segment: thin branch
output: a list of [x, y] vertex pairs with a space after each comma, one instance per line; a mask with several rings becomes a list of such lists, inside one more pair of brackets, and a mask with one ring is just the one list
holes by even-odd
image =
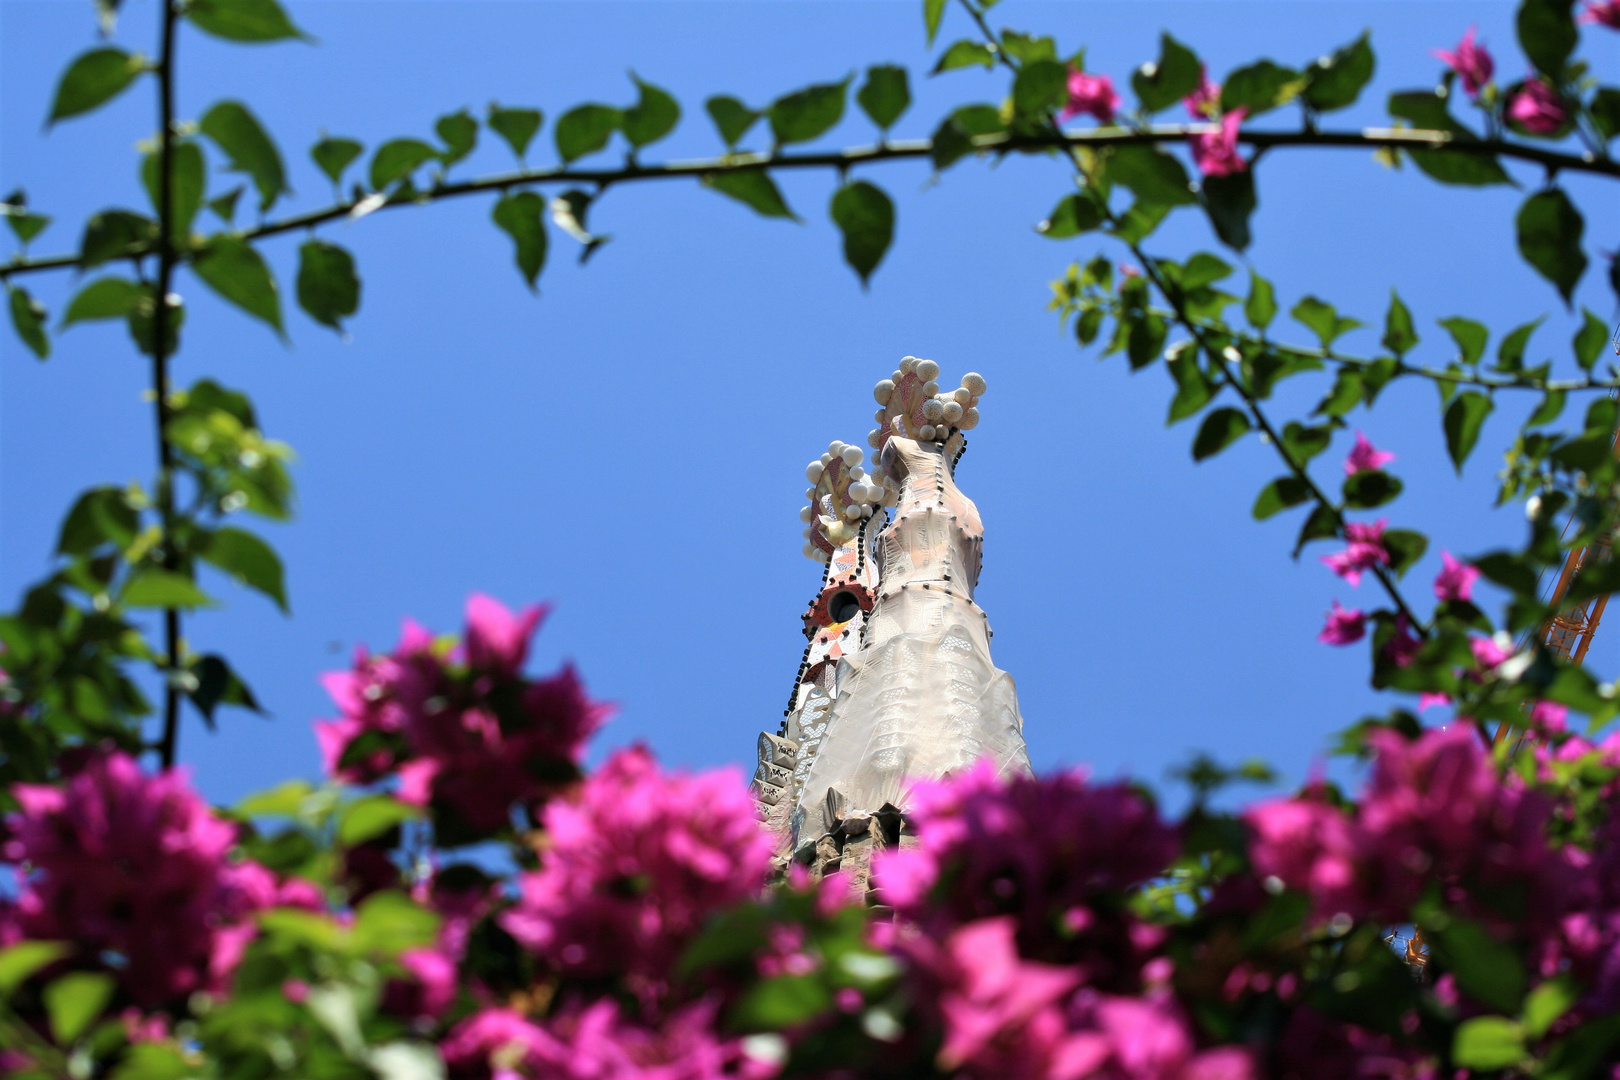
[[[174, 0], [163, 0], [160, 56], [158, 65], [160, 138], [158, 180], [158, 270], [154, 296], [152, 385], [159, 460], [157, 499], [163, 534], [163, 565], [172, 573], [181, 566], [176, 545], [174, 490], [175, 469], [167, 432], [169, 417], [169, 296], [178, 254], [173, 241], [174, 99], [174, 51], [178, 13]], [[163, 769], [171, 768], [176, 761], [180, 706], [181, 618], [178, 608], [164, 609], [164, 625], [166, 657], [163, 730], [158, 752]]]
[[[700, 178], [709, 174], [756, 169], [847, 169], [861, 164], [931, 158], [934, 146], [933, 139], [912, 139], [826, 152], [791, 154], [750, 153], [649, 165], [630, 163], [615, 169], [587, 169], [568, 166], [506, 173], [458, 183], [441, 184], [411, 197], [374, 206], [375, 194], [337, 203], [322, 209], [269, 222], [243, 231], [240, 237], [250, 241], [366, 213], [537, 184], [583, 184], [604, 187], [640, 181]], [[1499, 139], [1468, 139], [1438, 130], [1369, 128], [1358, 131], [1239, 132], [1238, 141], [1257, 148], [1291, 147], [1353, 149], [1417, 149], [1477, 156], [1498, 156], [1533, 163], [1552, 170], [1590, 173], [1620, 179], [1620, 161], [1584, 154], [1577, 155]], [[1219, 125], [1195, 123], [1151, 126], [1136, 130], [1118, 127], [1021, 135], [991, 134], [971, 139], [975, 151], [997, 154], [1091, 147], [1181, 143], [1193, 135], [1214, 133]], [[0, 281], [14, 275], [78, 267], [79, 256], [66, 254], [0, 264]], [[137, 257], [155, 252], [156, 247], [134, 252]]]

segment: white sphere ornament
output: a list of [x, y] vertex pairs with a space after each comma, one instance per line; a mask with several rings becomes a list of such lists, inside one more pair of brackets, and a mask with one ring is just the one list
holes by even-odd
[[961, 385], [968, 390], [975, 397], [983, 396], [987, 388], [986, 380], [979, 374], [975, 372], [970, 372], [962, 377]]
[[865, 471], [858, 463], [865, 455], [859, 455], [856, 459], [856, 463], [852, 464], [849, 474], [852, 481], [862, 481], [866, 475]]
[[852, 504], [844, 511], [844, 517], [848, 520], [853, 521], [861, 519], [861, 507], [857, 504]]
[[923, 403], [923, 413], [926, 420], [937, 423], [944, 414], [944, 404], [937, 398], [931, 398]]
[[885, 379], [878, 382], [874, 388], [874, 397], [879, 404], [887, 404], [893, 392], [895, 383], [891, 380]]
[[903, 374], [910, 374], [914, 372], [918, 363], [917, 358], [908, 355], [902, 358], [900, 365], [900, 369]]
[[802, 546], [802, 552], [805, 557], [814, 559], [818, 557], [818, 551], [812, 544], [807, 542]]
[[874, 419], [879, 425], [886, 423], [888, 418], [888, 412], [886, 408], [880, 408], [874, 412]]
[[972, 430], [978, 423], [980, 418], [978, 408], [970, 408], [966, 409], [958, 425], [963, 430]]
[[820, 461], [812, 461], [806, 468], [805, 476], [813, 484], [819, 481], [824, 471], [824, 463]]
[[858, 464], [865, 455], [859, 448], [854, 446], [841, 444], [840, 457], [841, 455], [846, 465], [851, 466]]
[[882, 440], [882, 429], [873, 429], [868, 436], [868, 445], [875, 450], [881, 446]]
[[930, 380], [926, 382], [923, 387], [923, 392], [926, 397], [932, 397], [938, 394], [939, 388], [937, 381]]
[[960, 420], [964, 412], [964, 408], [962, 404], [954, 400], [945, 403], [942, 410], [942, 414], [943, 418], [947, 423], [954, 424]]
[[924, 424], [919, 431], [919, 440], [925, 442], [930, 442], [934, 440], [936, 432], [934, 426], [930, 424]]
[[940, 370], [938, 364], [932, 360], [924, 359], [918, 361], [916, 365], [916, 371], [920, 379], [927, 381], [937, 379]]
[[807, 524], [812, 520], [813, 514], [813, 507], [806, 506], [801, 509], [800, 516], [800, 521]]
[[898, 369], [891, 373], [891, 381], [898, 383], [903, 378], [905, 373]]

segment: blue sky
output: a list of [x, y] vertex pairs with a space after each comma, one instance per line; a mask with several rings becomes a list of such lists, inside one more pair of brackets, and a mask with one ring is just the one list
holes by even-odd
[[[309, 722], [332, 711], [315, 679], [362, 642], [389, 647], [403, 615], [452, 630], [469, 591], [556, 605], [535, 646], [536, 671], [572, 658], [595, 693], [621, 706], [596, 750], [644, 739], [667, 761], [693, 767], [749, 759], [755, 732], [778, 723], [802, 645], [797, 616], [817, 586], [819, 567], [799, 555], [803, 464], [835, 437], [860, 443], [871, 424], [870, 387], [908, 353], [936, 358], [950, 380], [977, 369], [991, 387], [957, 479], [987, 522], [986, 566], [978, 595], [996, 630], [994, 659], [1016, 677], [1036, 767], [1077, 764], [1157, 782], [1192, 751], [1270, 758], [1297, 781], [1342, 726], [1386, 705], [1365, 686], [1366, 654], [1314, 640], [1330, 598], [1373, 606], [1310, 557], [1289, 561], [1296, 514], [1256, 525], [1248, 508], [1277, 463], [1255, 439], [1200, 467], [1189, 459], [1193, 426], [1164, 427], [1170, 387], [1160, 365], [1135, 376], [1080, 349], [1046, 309], [1049, 281], [1100, 248], [1095, 238], [1053, 243], [1032, 230], [1070, 185], [1053, 160], [963, 161], [936, 183], [918, 163], [864, 169], [898, 204], [897, 242], [866, 292], [841, 261], [827, 175], [785, 175], [781, 185], [805, 223], [770, 221], [689, 182], [624, 187], [599, 202], [590, 224], [615, 236], [583, 269], [556, 234], [538, 300], [522, 284], [484, 196], [322, 230], [356, 254], [366, 285], [348, 342], [289, 309], [290, 347], [182, 276], [189, 313], [178, 381], [208, 375], [251, 392], [268, 433], [297, 449], [298, 519], [266, 530], [287, 561], [293, 616], [225, 582], [212, 583], [225, 604], [188, 622], [194, 647], [231, 655], [274, 716], [226, 715], [214, 736], [189, 719], [181, 748], [207, 795], [220, 801], [318, 767]], [[925, 135], [950, 106], [1002, 97], [1005, 78], [975, 70], [930, 80], [917, 3], [322, 2], [288, 6], [317, 43], [235, 48], [181, 31], [179, 110], [192, 117], [226, 96], [247, 101], [280, 142], [297, 196], [281, 210], [320, 206], [330, 190], [305, 153], [323, 130], [375, 145], [397, 135], [429, 136], [437, 115], [494, 101], [543, 107], [548, 120], [530, 160], [552, 161], [551, 120], [579, 101], [631, 102], [627, 68], [675, 93], [685, 117], [648, 159], [708, 156], [720, 148], [701, 101], [728, 92], [754, 103], [882, 61], [910, 66], [916, 102], [896, 134]], [[1510, 223], [1523, 191], [1442, 189], [1411, 169], [1390, 172], [1357, 152], [1275, 154], [1263, 167], [1251, 265], [1276, 281], [1285, 307], [1311, 292], [1376, 326], [1393, 285], [1420, 321], [1420, 358], [1443, 364], [1450, 350], [1434, 319], [1465, 313], [1501, 330], [1549, 313], [1533, 352], [1565, 357], [1572, 326], [1552, 290], [1517, 260]], [[1430, 56], [1476, 22], [1507, 79], [1521, 74], [1508, 4], [1407, 3], [1003, 3], [995, 24], [1051, 35], [1122, 85], [1167, 28], [1198, 51], [1216, 75], [1262, 55], [1298, 66], [1371, 28], [1379, 64], [1372, 88], [1334, 126], [1380, 123], [1387, 92], [1433, 85], [1439, 66]], [[0, 345], [0, 594], [7, 604], [45, 570], [60, 517], [82, 487], [148, 478], [152, 468], [144, 366], [113, 323], [73, 328], [43, 365], [7, 333]], [[34, 250], [61, 251], [98, 208], [142, 205], [133, 146], [152, 132], [153, 96], [145, 84], [96, 114], [41, 130], [58, 72], [97, 38], [88, 2], [0, 0], [0, 182], [57, 219]], [[1499, 451], [1528, 402], [1502, 402], [1461, 480], [1446, 461], [1433, 388], [1401, 384], [1354, 424], [1397, 454], [1407, 492], [1388, 516], [1432, 535], [1431, 555], [1407, 580], [1424, 606], [1440, 548], [1475, 554], [1520, 538], [1518, 512], [1490, 509]], [[1616, 245], [1620, 200], [1572, 179], [1596, 247]], [[1165, 256], [1214, 246], [1202, 219], [1184, 211], [1151, 242]], [[127, 4], [118, 43], [153, 52], [152, 4]], [[1620, 35], [1589, 29], [1585, 54], [1614, 81]], [[507, 169], [509, 152], [486, 132], [462, 176]], [[1274, 404], [1279, 419], [1305, 411], [1326, 386], [1304, 377]], [[265, 245], [287, 294], [299, 237]], [[825, 145], [870, 142], [872, 130], [854, 108]], [[59, 315], [73, 282], [61, 274], [29, 285]], [[1620, 646], [1620, 626], [1600, 637], [1590, 661], [1611, 675]], [[1578, 297], [1609, 320], [1615, 304], [1591, 272]], [[1360, 330], [1345, 343], [1370, 354], [1378, 334]], [[1317, 467], [1331, 479], [1349, 435]], [[969, 33], [953, 12], [941, 43]]]

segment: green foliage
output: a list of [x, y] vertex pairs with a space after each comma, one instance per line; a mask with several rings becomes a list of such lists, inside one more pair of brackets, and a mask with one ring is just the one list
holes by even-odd
[[463, 109], [456, 112], [442, 116], [435, 122], [435, 131], [446, 148], [439, 156], [447, 168], [468, 156], [476, 146], [479, 128], [478, 121]]
[[1106, 208], [1099, 205], [1088, 192], [1068, 196], [1059, 202], [1048, 217], [1037, 225], [1037, 232], [1051, 239], [1067, 239], [1099, 228], [1104, 224]]
[[279, 334], [283, 333], [279, 292], [268, 265], [256, 249], [243, 239], [232, 236], [215, 236], [193, 260], [190, 267], [199, 278], [219, 295], [272, 327]]
[[90, 269], [117, 258], [138, 254], [149, 248], [157, 240], [157, 223], [151, 219], [130, 211], [113, 209], [92, 215], [87, 222], [80, 244], [79, 264], [82, 269]]
[[[177, 244], [184, 243], [193, 222], [203, 203], [206, 187], [206, 165], [201, 147], [192, 139], [175, 140], [172, 150], [169, 208], [172, 238]], [[141, 179], [155, 213], [161, 215], [160, 198], [160, 152], [155, 148], [142, 159]]]
[[1469, 366], [1476, 365], [1482, 357], [1488, 341], [1489, 331], [1478, 322], [1460, 317], [1451, 317], [1437, 321], [1439, 325], [1448, 331], [1459, 350], [1459, 358], [1462, 363]]
[[838, 83], [818, 84], [777, 99], [765, 111], [776, 144], [780, 146], [811, 141], [832, 129], [842, 119], [851, 77]]
[[527, 149], [542, 125], [543, 115], [540, 110], [525, 108], [504, 108], [493, 102], [489, 105], [486, 120], [488, 126], [506, 142], [520, 162], [525, 162]]
[[239, 43], [256, 43], [308, 37], [294, 25], [276, 0], [188, 0], [183, 9], [185, 17], [198, 28], [216, 37]]
[[407, 179], [419, 168], [428, 162], [439, 160], [439, 152], [430, 145], [418, 139], [402, 138], [388, 141], [379, 147], [374, 154], [370, 165], [369, 180], [372, 190], [381, 191], [398, 181]]
[[1252, 428], [1249, 418], [1237, 408], [1225, 407], [1211, 412], [1202, 424], [1193, 444], [1192, 455], [1195, 461], [1201, 461], [1221, 452]]
[[43, 996], [53, 1038], [61, 1045], [71, 1045], [103, 1011], [111, 998], [115, 987], [113, 977], [104, 973], [74, 972], [56, 979], [45, 988]]
[[904, 67], [892, 65], [875, 65], [868, 68], [866, 80], [856, 95], [857, 101], [870, 120], [886, 133], [909, 108], [911, 101], [907, 71]]
[[1262, 489], [1252, 508], [1252, 516], [1257, 520], [1264, 520], [1284, 510], [1307, 502], [1311, 497], [1310, 487], [1296, 476], [1283, 476], [1272, 481]]
[[267, 211], [281, 194], [288, 193], [281, 156], [273, 141], [245, 105], [234, 101], [224, 101], [212, 106], [199, 122], [199, 130], [213, 141], [229, 158], [231, 170], [244, 173], [251, 178], [260, 196], [259, 210]]
[[924, 18], [927, 44], [931, 47], [937, 34], [944, 15], [947, 0], [923, 0]]
[[24, 248], [42, 231], [46, 228], [52, 219], [48, 216], [29, 212], [26, 208], [26, 195], [19, 188], [0, 202], [0, 216], [4, 216], [8, 226]]
[[705, 175], [703, 182], [713, 189], [740, 201], [765, 217], [776, 217], [798, 220], [783, 198], [775, 182], [764, 168], [719, 171]]
[[310, 156], [335, 187], [341, 183], [343, 173], [351, 163], [363, 153], [363, 144], [351, 139], [326, 137], [311, 147]]
[[1294, 100], [1309, 83], [1309, 78], [1292, 69], [1280, 66], [1269, 60], [1263, 60], [1238, 68], [1228, 75], [1222, 85], [1220, 107], [1223, 112], [1231, 112], [1239, 108], [1246, 109], [1249, 117], [1257, 116]]
[[1567, 304], [1571, 302], [1573, 291], [1586, 269], [1587, 259], [1581, 246], [1584, 223], [1582, 216], [1562, 189], [1550, 188], [1530, 196], [1521, 207], [1516, 220], [1519, 251], [1526, 261], [1557, 288]]
[[1572, 16], [1573, 0], [1522, 0], [1517, 14], [1516, 27], [1519, 42], [1526, 55], [1540, 72], [1556, 83], [1562, 81], [1565, 64], [1577, 43], [1579, 35]]
[[187, 695], [211, 730], [214, 726], [214, 714], [219, 705], [230, 705], [256, 712], [262, 711], [251, 690], [222, 657], [210, 653], [197, 658], [188, 671], [195, 684]]
[[240, 529], [227, 527], [203, 533], [194, 548], [202, 559], [224, 571], [239, 583], [256, 590], [271, 598], [284, 613], [288, 612], [282, 563], [272, 548], [258, 536]]
[[133, 55], [111, 46], [86, 51], [72, 62], [59, 82], [48, 119], [48, 124], [92, 111], [115, 97], [130, 85], [146, 68], [146, 60], [137, 54]]
[[749, 108], [734, 97], [720, 95], [709, 98], [705, 103], [705, 107], [727, 147], [734, 150], [737, 143], [763, 114]]
[[559, 156], [565, 164], [605, 148], [614, 131], [619, 130], [624, 114], [617, 108], [600, 104], [585, 104], [577, 107], [564, 114], [554, 126], [553, 136]]
[[1401, 492], [1403, 485], [1399, 479], [1378, 470], [1363, 470], [1345, 478], [1342, 488], [1345, 507], [1352, 509], [1373, 509], [1394, 500]]
[[1014, 77], [1012, 96], [1013, 107], [1016, 115], [1027, 120], [1036, 120], [1061, 107], [1067, 99], [1067, 84], [1068, 72], [1065, 65], [1053, 59], [1042, 59], [1022, 64]]
[[1410, 311], [1392, 288], [1390, 303], [1386, 313], [1385, 330], [1381, 343], [1397, 357], [1403, 356], [1418, 344], [1420, 339], [1416, 333]]
[[520, 272], [531, 290], [536, 290], [537, 279], [544, 265], [547, 252], [548, 238], [544, 222], [546, 205], [543, 197], [531, 191], [520, 191], [500, 197], [491, 215], [496, 224], [512, 238], [515, 246], [515, 260]]
[[300, 260], [296, 286], [297, 299], [303, 310], [318, 322], [342, 332], [342, 318], [354, 315], [358, 308], [361, 287], [352, 255], [342, 247], [317, 240], [308, 240], [299, 248]]
[[991, 46], [975, 40], [963, 39], [952, 44], [941, 57], [931, 73], [935, 75], [954, 70], [976, 66], [989, 70], [994, 67], [996, 52]]
[[1329, 349], [1337, 338], [1363, 324], [1354, 319], [1340, 316], [1333, 306], [1313, 296], [1306, 296], [1289, 312], [1293, 318], [1304, 325], [1315, 334], [1324, 350]]
[[623, 111], [620, 129], [633, 148], [638, 149], [664, 138], [673, 130], [680, 118], [681, 110], [676, 100], [664, 90], [642, 81], [631, 73], [640, 95], [637, 104]]
[[20, 286], [8, 286], [9, 308], [13, 326], [19, 337], [40, 360], [48, 359], [50, 352], [50, 343], [45, 329], [48, 313], [43, 305]]
[[1445, 409], [1443, 426], [1446, 438], [1447, 451], [1460, 475], [1463, 464], [1476, 444], [1485, 419], [1494, 408], [1491, 398], [1477, 391], [1466, 391], [1456, 396]]
[[1370, 35], [1364, 32], [1356, 41], [1312, 63], [1305, 71], [1307, 83], [1302, 95], [1305, 102], [1319, 113], [1345, 108], [1353, 104], [1374, 74], [1375, 58], [1370, 42]]
[[1202, 63], [1194, 52], [1166, 32], [1160, 35], [1160, 53], [1157, 61], [1141, 65], [1131, 76], [1131, 84], [1144, 113], [1152, 114], [1173, 106], [1197, 89], [1203, 69]]
[[1240, 252], [1247, 248], [1251, 240], [1249, 218], [1257, 207], [1257, 199], [1253, 169], [1220, 176], [1207, 177], [1201, 182], [1200, 197], [1216, 235], [1223, 243]]
[[1122, 146], [1112, 152], [1107, 161], [1107, 173], [1109, 180], [1130, 190], [1142, 201], [1169, 207], [1194, 204], [1197, 200], [1185, 169], [1179, 160], [1162, 150], [1148, 145]]
[[846, 261], [857, 273], [865, 286], [891, 244], [894, 232], [895, 211], [892, 200], [879, 188], [863, 180], [847, 184], [836, 191], [831, 202], [830, 215], [843, 234], [843, 248]]
[[1245, 315], [1250, 324], [1260, 330], [1266, 329], [1274, 319], [1278, 309], [1272, 283], [1250, 270], [1250, 290], [1244, 307]]

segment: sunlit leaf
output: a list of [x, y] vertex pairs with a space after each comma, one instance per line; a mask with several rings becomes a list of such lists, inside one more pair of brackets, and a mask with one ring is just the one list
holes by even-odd
[[71, 63], [59, 82], [48, 119], [49, 123], [89, 112], [110, 100], [131, 84], [146, 68], [146, 61], [140, 55], [132, 55], [116, 48], [104, 47], [84, 52]]

